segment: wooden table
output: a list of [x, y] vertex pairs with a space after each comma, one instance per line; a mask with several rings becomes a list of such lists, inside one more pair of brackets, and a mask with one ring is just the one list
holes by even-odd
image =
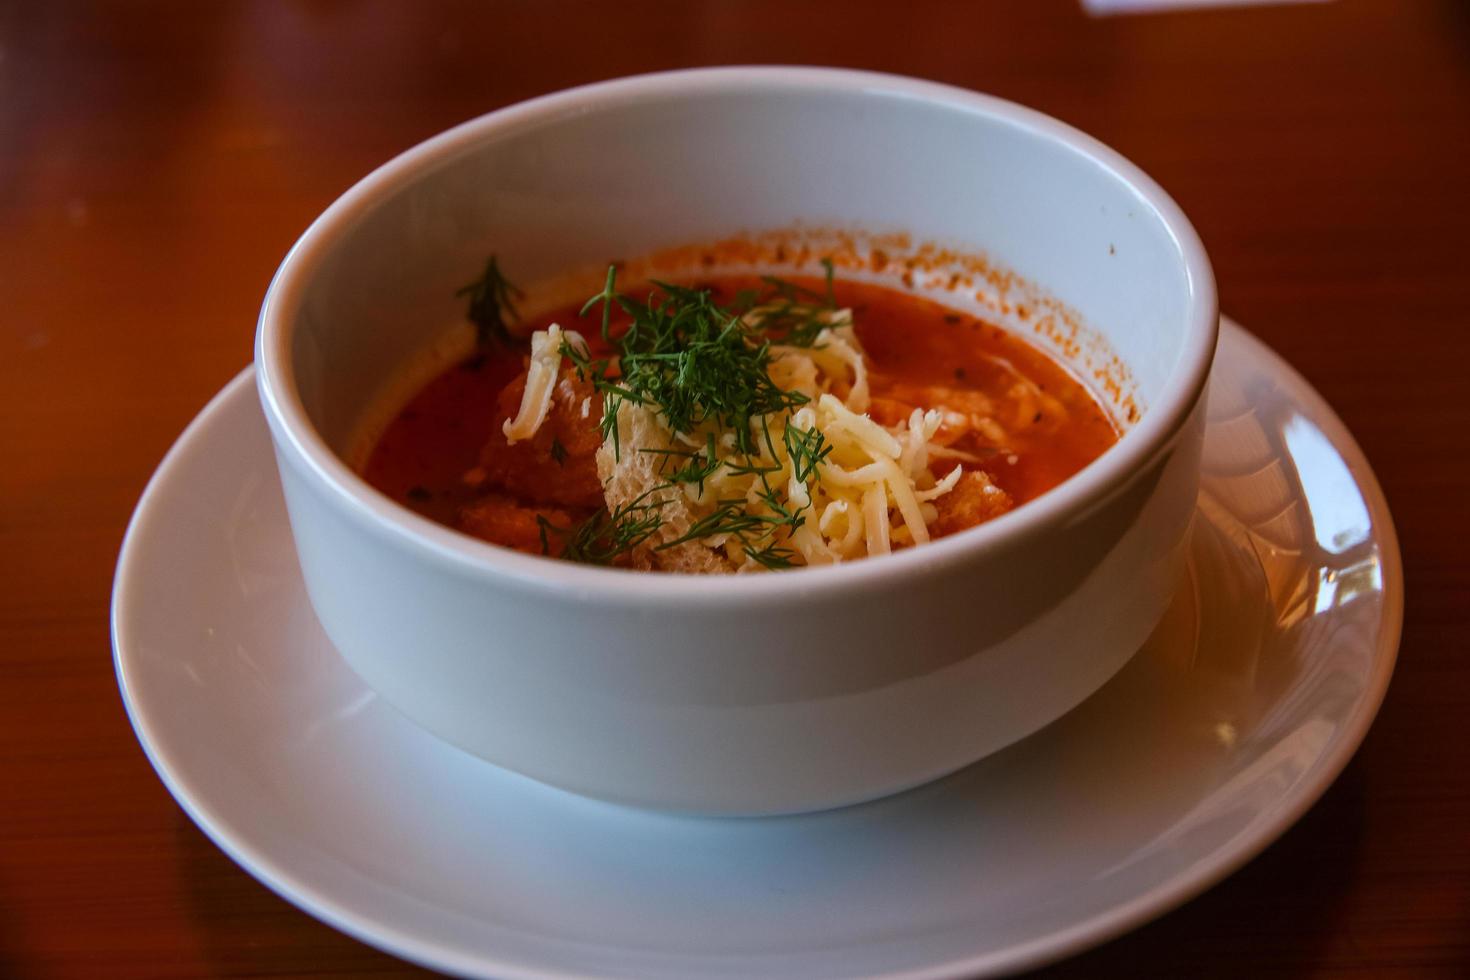
[[152, 469], [189, 418], [250, 359], [256, 309], [275, 265], [308, 221], [354, 180], [393, 154], [453, 123], [529, 96], [615, 75], [713, 63], [810, 62], [919, 74], [1026, 102], [1096, 134], [1152, 172], [1192, 216], [1214, 257], [1224, 308], [1298, 366], [1345, 418], [1379, 473], [1396, 516], [1408, 573], [1407, 615], [1399, 671], [1377, 724], [1343, 777], [1294, 830], [1233, 878], [1160, 922], [1053, 969], [1052, 976], [1470, 976], [1470, 571], [1466, 556], [1470, 452], [1470, 247], [1470, 3], [1367, 0], [1092, 21], [1071, 0], [1025, 3], [904, 2], [336, 3], [0, 3], [0, 777], [0, 975], [80, 977], [406, 975], [418, 972], [321, 924], [269, 893], [207, 841], [162, 788], [130, 732], [112, 675], [107, 618], [113, 563], [129, 513]]

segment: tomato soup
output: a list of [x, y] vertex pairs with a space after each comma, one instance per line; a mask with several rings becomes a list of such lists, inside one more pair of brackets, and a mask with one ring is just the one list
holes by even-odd
[[[1116, 441], [1119, 431], [1094, 394], [1062, 365], [1014, 333], [923, 297], [874, 284], [812, 279], [715, 278], [668, 293], [645, 285], [612, 302], [612, 277], [602, 303], [556, 310], [519, 323], [431, 381], [391, 420], [367, 460], [363, 475], [377, 490], [432, 520], [518, 551], [665, 569], [664, 556], [696, 546], [716, 555], [713, 568], [673, 564], [674, 570], [742, 570], [822, 563], [907, 547], [960, 531], [1026, 503], [1078, 472]], [[633, 411], [645, 413], [644, 430], [658, 432], [657, 445], [624, 445]], [[722, 316], [748, 332], [743, 341], [731, 342]], [[701, 315], [710, 319], [703, 335], [679, 323]], [[806, 394], [789, 394], [766, 379], [788, 379]], [[614, 487], [630, 483], [636, 491], [616, 498]], [[547, 351], [548, 338], [559, 338], [561, 354]], [[740, 388], [723, 398], [716, 385]]]

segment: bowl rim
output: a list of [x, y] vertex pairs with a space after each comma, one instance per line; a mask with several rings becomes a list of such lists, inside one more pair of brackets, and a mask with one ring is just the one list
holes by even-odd
[[[517, 103], [459, 124], [402, 152], [358, 181], [316, 218], [286, 254], [273, 277], [260, 310], [255, 345], [257, 387], [283, 466], [288, 460], [312, 479], [357, 526], [442, 568], [535, 594], [573, 596], [579, 601], [606, 605], [788, 603], [837, 592], [879, 591], [957, 569], [1024, 538], [1068, 522], [1106, 501], [1170, 445], [1203, 394], [1218, 337], [1218, 301], [1212, 268], [1200, 238], [1180, 208], [1151, 177], [1110, 147], [1061, 121], [1007, 100], [936, 82], [877, 72], [798, 66], [740, 66], [659, 72], [588, 84]], [[491, 137], [561, 118], [647, 101], [721, 94], [796, 90], [905, 98], [994, 119], [1067, 147], [1119, 179], [1163, 225], [1183, 259], [1189, 317], [1179, 359], [1156, 398], [1116, 444], [1073, 476], [1026, 505], [958, 534], [880, 558], [764, 575], [650, 574], [633, 570], [586, 565], [518, 552], [485, 542], [422, 517], [373, 488], [325, 443], [302, 404], [291, 364], [293, 322], [315, 273], [337, 243], [383, 200]]]

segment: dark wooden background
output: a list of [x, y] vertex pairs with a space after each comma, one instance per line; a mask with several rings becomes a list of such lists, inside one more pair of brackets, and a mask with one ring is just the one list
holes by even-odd
[[312, 920], [253, 881], [194, 829], [154, 776], [129, 730], [113, 680], [106, 615], [114, 560], [129, 513], [152, 469], [187, 421], [250, 357], [256, 310], [275, 265], [312, 217], [368, 169], [438, 130], [501, 105], [582, 82], [657, 69], [747, 61], [843, 65], [914, 74], [994, 93], [1038, 107], [1099, 136], [1154, 174], [1192, 216], [1215, 260], [1223, 307], [1299, 367], [1346, 419], [1381, 476], [1399, 526], [1408, 575], [1407, 614], [1398, 676], [1365, 747], [1320, 804], [1263, 856], [1202, 898], [1136, 933], [1053, 969], [1052, 976], [1470, 977], [1470, 505], [1470, 274], [1470, 3], [1362, 0], [1092, 21], [1070, 0], [1035, 2], [514, 2], [0, 3], [0, 975], [82, 977], [409, 975], [417, 972]]

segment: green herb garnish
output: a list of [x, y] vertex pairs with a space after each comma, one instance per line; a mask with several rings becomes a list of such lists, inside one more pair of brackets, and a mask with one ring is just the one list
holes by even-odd
[[[766, 291], [742, 291], [729, 308], [716, 303], [710, 290], [655, 281], [648, 299], [640, 304], [617, 290], [617, 266], [610, 266], [602, 289], [581, 308], [581, 315], [601, 307], [600, 333], [616, 356], [600, 359], [564, 341], [561, 350], [581, 380], [590, 380], [603, 398], [602, 437], [612, 440], [615, 457], [620, 457], [618, 417], [624, 403], [648, 407], [673, 433], [706, 433], [704, 448], [637, 449], [665, 457], [659, 471], [664, 480], [633, 501], [564, 529], [538, 517], [543, 552], [551, 553], [551, 534], [562, 539], [562, 558], [605, 565], [648, 540], [665, 523], [661, 511], [670, 502], [666, 492], [693, 483], [703, 495], [705, 482], [724, 466], [735, 474], [757, 474], [761, 512], [752, 512], [744, 498], [715, 501], [713, 511], [695, 521], [679, 538], [656, 545], [658, 551], [719, 535], [736, 537], [747, 557], [768, 568], [788, 568], [796, 555], [775, 537], [780, 529], [795, 530], [805, 522], [804, 508], [791, 508], [767, 479], [782, 470], [765, 416], [784, 416], [809, 401], [801, 392], [782, 389], [768, 376], [773, 344], [813, 347], [835, 308], [832, 263], [824, 258], [825, 290], [820, 292], [774, 277], [763, 277]], [[797, 480], [806, 481], [831, 451], [819, 431], [785, 427], [782, 439]], [[472, 287], [472, 320], [477, 303], [484, 303], [484, 312], [499, 317], [512, 292], [492, 259], [484, 278]], [[741, 461], [723, 460], [717, 455], [718, 438], [730, 436]], [[626, 329], [613, 336], [614, 315], [627, 319]], [[552, 455], [560, 462], [566, 451], [553, 442]]]
[[795, 552], [790, 549], [771, 544], [757, 550], [747, 546], [744, 553], [750, 558], [770, 570], [778, 570], [794, 567]]
[[662, 526], [663, 520], [658, 511], [668, 505], [666, 498], [650, 499], [657, 491], [668, 488], [664, 485], [650, 489], [633, 501], [619, 506], [611, 513], [604, 509], [570, 528], [559, 527], [543, 516], [537, 515], [542, 553], [551, 554], [550, 535], [554, 534], [564, 541], [560, 557], [583, 563], [606, 565], [643, 542]]
[[524, 299], [524, 293], [508, 281], [500, 271], [496, 256], [491, 256], [480, 279], [465, 286], [456, 292], [456, 297], [469, 296], [467, 317], [476, 327], [478, 344], [483, 347], [492, 340], [508, 344], [512, 339], [507, 327], [506, 316], [519, 322], [519, 313], [514, 304], [514, 299]]
[[[715, 304], [710, 291], [656, 282], [657, 291], [642, 305], [616, 291], [616, 267], [610, 267], [603, 291], [589, 300], [583, 312], [601, 303], [603, 336], [617, 349], [619, 377], [608, 378], [608, 361], [594, 362], [571, 351], [572, 362], [583, 376], [590, 376], [604, 396], [603, 437], [613, 439], [615, 453], [620, 453], [616, 418], [624, 402], [653, 407], [673, 432], [691, 432], [711, 424], [719, 431], [733, 433], [737, 450], [748, 455], [759, 452], [752, 440], [751, 423], [755, 417], [792, 410], [808, 401], [804, 394], [779, 388], [767, 373], [773, 336], [782, 343], [810, 346], [826, 323], [817, 318], [826, 308], [784, 299], [754, 327], [743, 320], [749, 309], [733, 310]], [[610, 335], [611, 314], [615, 306], [631, 317], [627, 330], [615, 341]], [[779, 280], [770, 280], [792, 291], [800, 288]]]
[[687, 451], [671, 449], [640, 449], [641, 452], [663, 455], [666, 463], [670, 457], [680, 457], [687, 461], [683, 466], [667, 475], [667, 484], [695, 484], [702, 495], [704, 487], [704, 482], [725, 464], [717, 455], [714, 434], [709, 433], [706, 448], [701, 451]]
[[817, 428], [803, 429], [788, 425], [783, 431], [783, 440], [791, 462], [794, 476], [799, 482], [804, 482], [816, 471], [817, 467], [832, 451], [833, 447], [825, 441], [825, 437]]

